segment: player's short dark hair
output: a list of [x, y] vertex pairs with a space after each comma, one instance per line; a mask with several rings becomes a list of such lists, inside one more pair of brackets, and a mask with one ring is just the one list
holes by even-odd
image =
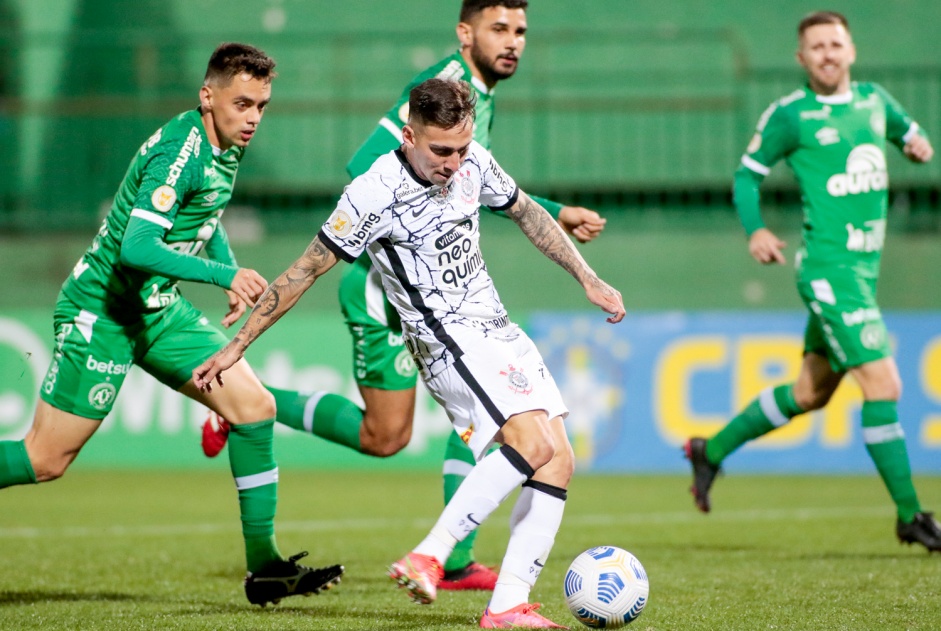
[[474, 17], [485, 9], [492, 7], [504, 7], [510, 9], [527, 9], [529, 4], [528, 0], [463, 0], [459, 18], [459, 22], [469, 23]]
[[451, 129], [467, 121], [474, 121], [476, 114], [476, 94], [467, 82], [452, 79], [432, 78], [421, 83], [410, 91], [409, 102], [409, 124], [431, 125], [443, 129]]
[[802, 36], [807, 29], [813, 26], [825, 24], [837, 24], [841, 25], [849, 32], [849, 26], [847, 18], [841, 13], [833, 11], [816, 11], [805, 16], [800, 22], [798, 26], [798, 35]]
[[212, 83], [224, 86], [229, 84], [234, 77], [246, 73], [255, 78], [270, 83], [278, 74], [274, 71], [275, 61], [261, 50], [246, 44], [227, 42], [219, 45], [212, 54], [208, 63], [204, 80], [205, 84]]

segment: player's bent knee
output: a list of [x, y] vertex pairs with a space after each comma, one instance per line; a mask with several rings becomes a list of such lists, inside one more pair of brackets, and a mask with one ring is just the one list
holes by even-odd
[[31, 464], [37, 483], [47, 482], [57, 480], [63, 476], [71, 463], [73, 458], [42, 458], [40, 459], [31, 459]]
[[234, 406], [234, 413], [223, 414], [227, 421], [236, 424], [248, 424], [273, 419], [276, 415], [277, 409], [274, 397], [270, 392], [260, 387], [255, 389], [243, 391]]
[[557, 450], [554, 457], [546, 464], [538, 469], [532, 479], [562, 488], [567, 488], [573, 476], [575, 468], [575, 462], [574, 453], [571, 449], [570, 445], [566, 443], [565, 447]]
[[554, 460], [556, 456], [556, 451], [555, 442], [550, 435], [524, 437], [517, 445], [512, 445], [523, 457], [530, 466], [537, 470], [545, 466]]
[[409, 444], [412, 434], [412, 417], [398, 417], [394, 416], [382, 417], [367, 412], [363, 417], [362, 428], [360, 435], [360, 448], [363, 453], [377, 457], [387, 457], [397, 454]]
[[361, 451], [368, 455], [382, 458], [389, 457], [398, 453], [408, 445], [410, 438], [410, 433], [405, 436], [383, 435], [369, 434], [365, 432], [361, 434]]
[[831, 393], [813, 393], [808, 396], [802, 397], [795, 396], [795, 402], [800, 408], [806, 412], [814, 411], [823, 408], [829, 401], [831, 397]]
[[276, 400], [272, 394], [266, 389], [262, 388], [258, 395], [259, 398], [258, 403], [259, 409], [257, 413], [259, 420], [264, 420], [274, 418], [277, 412]]

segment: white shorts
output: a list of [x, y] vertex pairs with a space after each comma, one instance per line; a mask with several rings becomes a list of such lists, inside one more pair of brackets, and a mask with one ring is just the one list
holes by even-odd
[[536, 410], [544, 410], [549, 419], [567, 416], [568, 412], [557, 386], [534, 343], [516, 324], [511, 324], [500, 329], [485, 331], [468, 327], [447, 326], [448, 332], [464, 353], [462, 357], [436, 375], [425, 380], [425, 384], [431, 394], [444, 408], [457, 432], [479, 460], [486, 454], [496, 435], [507, 419], [516, 414]]

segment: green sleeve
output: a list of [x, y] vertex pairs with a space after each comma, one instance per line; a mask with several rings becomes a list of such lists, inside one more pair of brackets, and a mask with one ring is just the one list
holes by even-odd
[[755, 134], [751, 140], [742, 159], [742, 164], [765, 177], [777, 162], [791, 153], [799, 147], [800, 133], [796, 110], [782, 106], [776, 102], [763, 113], [759, 120]]
[[400, 131], [407, 122], [410, 90], [430, 76], [434, 76], [436, 66], [425, 71], [413, 79], [406, 85], [395, 104], [384, 115], [372, 133], [358, 149], [347, 164], [346, 169], [351, 180], [366, 172], [379, 157], [396, 149], [402, 144], [401, 131], [393, 132], [393, 128]]
[[776, 101], [760, 117], [755, 134], [749, 144], [733, 179], [733, 203], [746, 233], [750, 235], [757, 230], [764, 227], [760, 212], [760, 200], [759, 185], [778, 161], [795, 150], [799, 144], [799, 130], [796, 114]]
[[227, 234], [221, 222], [219, 222], [212, 236], [206, 243], [206, 254], [212, 260], [234, 267], [238, 267], [234, 253], [231, 248]]
[[373, 132], [365, 142], [359, 148], [347, 164], [346, 170], [350, 178], [354, 179], [366, 172], [379, 157], [398, 148], [402, 144], [390, 131], [380, 125]]
[[886, 139], [901, 149], [911, 138], [915, 134], [925, 135], [923, 131], [891, 94], [878, 84], [872, 84], [875, 91], [884, 100], [886, 107]]
[[166, 229], [155, 223], [136, 217], [130, 217], [121, 245], [120, 260], [123, 265], [171, 279], [199, 282], [212, 284], [229, 290], [239, 268], [219, 262], [181, 253], [170, 248], [164, 240]]
[[757, 230], [765, 227], [760, 214], [759, 187], [764, 177], [742, 164], [735, 172], [733, 186], [733, 203], [744, 229], [749, 236]]

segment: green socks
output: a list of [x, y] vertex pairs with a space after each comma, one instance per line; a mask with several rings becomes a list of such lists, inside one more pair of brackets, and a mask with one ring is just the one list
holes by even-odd
[[[321, 392], [306, 394], [265, 386], [275, 398], [277, 409], [276, 421], [291, 428], [313, 434], [332, 442], [361, 452], [360, 434], [364, 412], [351, 401], [339, 395]], [[455, 432], [451, 432], [446, 448], [443, 481], [445, 504], [451, 499], [469, 472], [476, 465], [472, 452]], [[476, 531], [457, 545], [445, 565], [445, 571], [462, 569], [474, 561], [473, 548], [476, 537]]]
[[872, 459], [897, 508], [898, 518], [905, 523], [911, 523], [915, 515], [921, 510], [913, 484], [910, 465], [903, 431], [898, 419], [896, 401], [865, 401], [862, 408], [863, 439], [868, 453]]
[[302, 394], [295, 391], [288, 391], [266, 386], [275, 398], [277, 409], [276, 421], [294, 429], [314, 434], [331, 442], [348, 447], [361, 452], [360, 431], [364, 412], [351, 401], [339, 395], [320, 392], [309, 394]]
[[[905, 523], [910, 523], [921, 510], [913, 484], [910, 465], [902, 428], [899, 422], [895, 401], [864, 401], [862, 409], [862, 432], [867, 451], [872, 459], [892, 499], [896, 505], [899, 519]], [[707, 441], [706, 456], [712, 464], [719, 465], [722, 460], [746, 442], [756, 438], [782, 425], [803, 412], [794, 401], [792, 385], [788, 385], [764, 390], [757, 398], [719, 432]]]
[[0, 441], [0, 488], [24, 484], [36, 483], [36, 478], [26, 450], [24, 441]]
[[[445, 504], [449, 502], [465, 478], [476, 464], [473, 453], [456, 432], [451, 431], [449, 437], [445, 452], [443, 479], [444, 496]], [[478, 530], [474, 530], [464, 539], [457, 543], [446, 562], [444, 568], [445, 572], [453, 571], [462, 569], [474, 561], [474, 553], [473, 548], [477, 535]]]
[[248, 572], [255, 572], [271, 561], [282, 559], [276, 544], [274, 530], [274, 520], [277, 502], [278, 469], [273, 456], [273, 419], [256, 423], [231, 426], [228, 444], [228, 450], [231, 470], [235, 479], [239, 500]]
[[786, 423], [792, 418], [804, 412], [794, 401], [792, 384], [771, 388], [767, 388], [738, 415], [734, 418], [718, 433], [706, 442], [706, 457], [713, 465], [719, 465], [723, 459], [750, 440], [757, 438]]

